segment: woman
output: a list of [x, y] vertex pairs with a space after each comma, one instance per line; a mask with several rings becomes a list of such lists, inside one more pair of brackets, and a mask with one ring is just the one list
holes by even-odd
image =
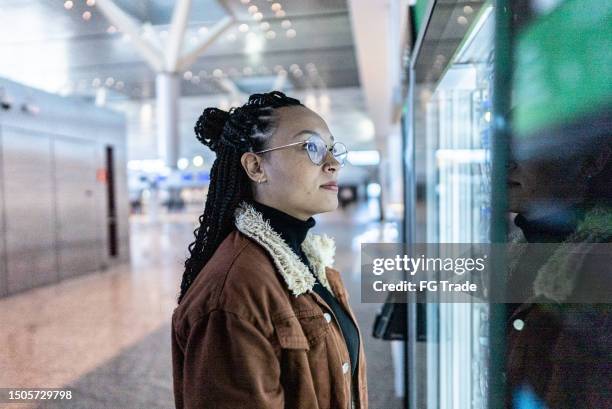
[[[508, 305], [506, 376], [507, 385], [506, 408], [535, 407], [579, 409], [612, 407], [612, 322], [610, 288], [612, 284], [611, 256], [612, 228], [612, 144], [608, 136], [559, 148], [542, 159], [532, 158], [528, 161], [510, 162], [508, 186], [510, 211], [517, 213], [514, 223], [521, 229], [514, 235], [509, 271], [508, 298], [517, 303]], [[541, 243], [527, 245], [520, 243]]]
[[335, 249], [333, 239], [308, 232], [315, 223], [312, 215], [337, 209], [337, 177], [347, 153], [345, 146], [335, 141], [325, 122], [317, 114], [280, 92], [252, 95], [244, 106], [226, 112], [215, 108], [207, 108], [197, 122], [195, 129], [198, 139], [216, 153], [204, 211], [186, 262], [179, 301], [172, 318], [172, 342], [175, 403], [178, 408], [367, 408], [365, 356], [360, 333], [339, 273], [331, 267]]

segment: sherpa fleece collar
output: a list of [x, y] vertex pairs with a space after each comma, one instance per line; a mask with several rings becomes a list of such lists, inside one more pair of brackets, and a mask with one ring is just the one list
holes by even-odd
[[[576, 287], [577, 277], [585, 260], [581, 257], [575, 257], [575, 254], [587, 255], [590, 248], [597, 243], [607, 242], [612, 236], [612, 212], [604, 206], [597, 206], [588, 211], [583, 219], [578, 225], [574, 233], [570, 234], [538, 271], [533, 286], [535, 297], [543, 296], [557, 302], [563, 302], [570, 296]], [[508, 270], [512, 273], [517, 267], [518, 260], [526, 246], [519, 246], [519, 250], [515, 253]], [[527, 243], [526, 239], [520, 230], [510, 238], [512, 243]]]
[[[270, 254], [276, 267], [289, 288], [296, 297], [307, 291], [311, 291], [316, 281], [308, 268], [276, 231], [272, 229], [267, 220], [247, 202], [241, 202], [235, 212], [235, 224], [238, 230], [258, 243]], [[311, 265], [319, 281], [331, 292], [332, 290], [327, 279], [325, 267], [332, 267], [335, 254], [335, 241], [326, 235], [318, 235], [308, 232], [301, 246]]]

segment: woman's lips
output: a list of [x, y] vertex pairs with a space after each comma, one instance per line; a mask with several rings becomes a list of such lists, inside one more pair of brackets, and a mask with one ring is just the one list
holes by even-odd
[[321, 185], [320, 187], [324, 189], [336, 192], [338, 191], [338, 187], [337, 184], [333, 183], [328, 183], [330, 184]]

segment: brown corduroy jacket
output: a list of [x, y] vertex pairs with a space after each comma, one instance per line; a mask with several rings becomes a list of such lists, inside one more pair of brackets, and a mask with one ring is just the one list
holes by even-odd
[[[172, 317], [172, 354], [175, 403], [177, 408], [250, 408], [309, 408], [367, 408], [366, 365], [361, 333], [357, 368], [352, 378], [348, 351], [339, 326], [331, 309], [312, 289], [316, 279], [282, 239], [250, 205], [242, 204], [236, 212], [236, 228], [222, 243], [188, 290]], [[334, 257], [334, 243], [330, 238], [309, 233], [302, 246], [320, 282], [333, 293], [355, 322], [355, 317], [348, 303], [348, 296], [338, 271], [330, 267]]]

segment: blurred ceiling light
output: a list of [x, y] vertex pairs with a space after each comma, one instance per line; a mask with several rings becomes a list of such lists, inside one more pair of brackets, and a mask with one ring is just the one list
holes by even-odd
[[101, 84], [101, 80], [98, 78], [94, 78], [92, 81], [92, 86], [95, 87], [99, 87]]
[[300, 68], [298, 64], [292, 64], [291, 66], [290, 64], [289, 70], [293, 72], [294, 71], [299, 70]]
[[358, 166], [372, 166], [380, 164], [380, 153], [376, 150], [368, 150], [356, 151], [352, 150], [348, 152], [347, 160], [351, 165]]
[[287, 30], [286, 35], [289, 38], [295, 38], [297, 33], [296, 34], [296, 30], [292, 29], [288, 29], [290, 30]]
[[141, 105], [140, 112], [140, 125], [144, 127], [148, 126], [152, 123], [153, 115], [153, 107], [151, 103], [144, 103]]
[[95, 5], [96, 1], [94, 0], [87, 0], [86, 3], [88, 6], [93, 7]]
[[[381, 185], [378, 183], [369, 183], [367, 186], [366, 190], [368, 197], [379, 197], [381, 193]], [[349, 151], [349, 155], [350, 157], [350, 153]]]
[[280, 3], [273, 3], [271, 6], [271, 10], [275, 12], [276, 12], [282, 9], [282, 7]]
[[364, 137], [358, 138], [361, 140], [369, 140], [373, 139], [375, 131], [375, 128], [374, 123], [371, 119], [366, 117], [359, 121], [359, 128], [360, 132], [359, 133]]
[[317, 111], [317, 100], [314, 94], [310, 93], [306, 95], [305, 101], [305, 105], [309, 108], [314, 111]]
[[250, 54], [255, 54], [259, 53], [263, 50], [264, 44], [263, 38], [254, 34], [255, 33], [248, 33], [254, 35], [250, 35], [246, 37], [245, 53]]
[[241, 0], [242, 4], [248, 4], [250, 1], [251, 0]]
[[329, 110], [331, 102], [330, 98], [328, 94], [324, 93], [319, 96], [319, 110], [324, 113], [329, 112]]
[[107, 28], [107, 33], [112, 34], [117, 32], [117, 30], [115, 26], [111, 25]]
[[258, 12], [254, 14], [253, 17], [256, 21], [261, 21], [263, 18], [263, 14], [259, 12]]
[[254, 5], [253, 5], [248, 8], [248, 12], [251, 14], [257, 13], [258, 11], [258, 7]]
[[290, 28], [292, 24], [290, 20], [283, 20], [281, 24], [282, 28], [286, 29]]
[[99, 88], [96, 90], [94, 104], [97, 106], [103, 106], [106, 104], [107, 96], [107, 89], [105, 88]]
[[468, 19], [464, 16], [462, 15], [457, 18], [457, 22], [461, 25], [467, 25], [468, 21]]
[[74, 2], [70, 0], [68, 0], [64, 2], [64, 8], [68, 10], [72, 9], [74, 5]]
[[266, 31], [270, 29], [270, 24], [267, 22], [263, 22], [260, 24], [260, 28], [262, 31]]
[[223, 76], [223, 70], [219, 68], [218, 68], [213, 71], [213, 76], [219, 78]]
[[286, 16], [286, 14], [284, 10], [278, 10], [275, 14], [275, 15], [277, 18], [281, 18]]
[[273, 31], [271, 30], [266, 33], [266, 38], [271, 40], [276, 38], [276, 33]]
[[82, 15], [82, 18], [87, 21], [91, 19], [92, 15], [93, 14], [89, 11], [85, 11]]
[[293, 74], [294, 76], [299, 78], [303, 76], [303, 73], [301, 69], [300, 69], [293, 71]]
[[183, 78], [186, 80], [191, 80], [193, 76], [193, 73], [191, 71], [187, 71], [183, 74]]
[[468, 15], [472, 14], [474, 10], [473, 9], [471, 6], [467, 5], [463, 7], [463, 10], [466, 15]]
[[238, 29], [239, 29], [239, 31], [244, 33], [249, 31], [249, 26], [246, 24], [241, 24]]
[[178, 169], [182, 170], [186, 169], [189, 165], [189, 160], [185, 158], [181, 158], [177, 161], [177, 165]]
[[105, 81], [105, 85], [109, 87], [111, 87], [113, 85], [115, 81], [113, 77], [108, 77]]
[[202, 36], [207, 34], [208, 32], [208, 28], [205, 26], [203, 26], [198, 29], [198, 34]]
[[202, 167], [204, 163], [204, 158], [200, 155], [196, 155], [198, 156], [194, 156], [192, 160], [193, 165], [197, 167]]

